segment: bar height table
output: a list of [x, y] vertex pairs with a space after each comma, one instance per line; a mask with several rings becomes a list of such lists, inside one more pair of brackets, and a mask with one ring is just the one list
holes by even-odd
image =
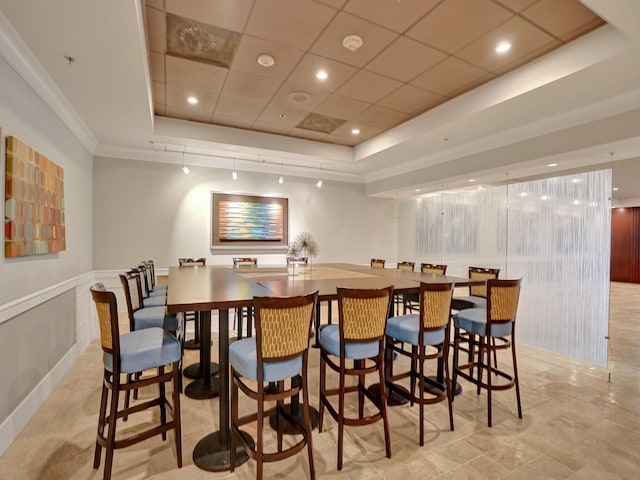
[[[420, 281], [441, 282], [453, 282], [458, 286], [469, 285], [470, 280], [462, 278], [406, 272], [394, 269], [372, 269], [368, 267], [349, 264], [325, 264], [316, 266], [310, 276], [290, 277], [281, 269], [253, 269], [240, 272], [229, 268], [209, 266], [190, 267], [186, 269], [171, 267], [169, 271], [169, 286], [167, 300], [167, 308], [170, 313], [190, 311], [200, 311], [203, 325], [201, 343], [210, 344], [211, 310], [219, 310], [219, 429], [200, 440], [194, 449], [193, 456], [194, 462], [199, 468], [209, 471], [225, 471], [230, 469], [229, 380], [228, 351], [228, 321], [230, 308], [252, 306], [253, 296], [290, 296], [319, 291], [319, 300], [324, 301], [337, 299], [337, 287], [360, 288], [381, 288], [392, 284], [398, 293], [418, 293]], [[249, 457], [240, 445], [236, 457], [236, 466], [245, 462]], [[210, 349], [204, 349], [209, 351], [209, 355], [203, 362], [203, 367], [207, 370], [210, 363]], [[205, 375], [202, 380], [205, 384], [211, 381], [211, 375]], [[295, 412], [298, 406], [294, 404], [290, 407]], [[246, 438], [251, 441], [251, 437], [247, 433]]]
[[[228, 354], [228, 331], [229, 308], [251, 306], [254, 296], [269, 296], [273, 293], [252, 281], [245, 279], [228, 269], [209, 266], [187, 268], [171, 267], [169, 271], [169, 286], [167, 300], [168, 312], [201, 311], [202, 334], [201, 341], [206, 347], [211, 343], [211, 310], [218, 310], [219, 325], [219, 430], [206, 436], [198, 442], [193, 452], [194, 463], [201, 469], [214, 472], [230, 470], [229, 379]], [[204, 386], [212, 382], [209, 372], [210, 358], [210, 348], [205, 348], [205, 357], [203, 363], [205, 374], [201, 380]], [[236, 454], [236, 467], [248, 460], [248, 456], [240, 444]], [[245, 438], [252, 440], [247, 433]]]

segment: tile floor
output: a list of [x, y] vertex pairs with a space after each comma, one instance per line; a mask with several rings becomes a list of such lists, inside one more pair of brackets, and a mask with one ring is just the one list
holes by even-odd
[[[418, 447], [417, 407], [403, 406], [390, 408], [392, 459], [385, 458], [381, 422], [372, 426], [346, 429], [344, 467], [339, 473], [336, 468], [336, 423], [326, 417], [324, 433], [314, 432], [313, 443], [317, 477], [349, 480], [414, 478], [427, 479], [640, 479], [640, 332], [640, 285], [615, 283], [611, 291], [611, 360], [609, 369], [587, 365], [522, 344], [518, 351], [524, 418], [517, 419], [514, 390], [495, 393], [493, 428], [486, 427], [486, 393], [478, 397], [469, 387], [454, 402], [455, 432], [448, 431], [446, 403], [427, 406], [425, 447]], [[101, 376], [101, 356], [97, 340], [81, 357], [0, 460], [0, 479], [100, 479], [104, 470], [92, 470], [92, 463]], [[191, 453], [198, 440], [215, 429], [218, 417], [218, 400], [196, 401], [182, 396], [183, 444], [183, 469], [177, 469], [173, 439], [163, 442], [157, 437], [116, 453], [112, 479], [144, 479], [204, 478], [255, 479], [255, 463], [250, 461], [237, 468], [235, 472], [215, 473], [200, 471], [192, 462]], [[308, 479], [306, 454], [302, 452], [292, 458], [265, 466], [265, 479]], [[313, 348], [310, 359], [311, 402], [317, 406], [319, 353]], [[190, 352], [187, 364], [195, 358], [195, 352]], [[136, 429], [132, 421], [126, 429]], [[150, 414], [142, 423], [153, 420]]]

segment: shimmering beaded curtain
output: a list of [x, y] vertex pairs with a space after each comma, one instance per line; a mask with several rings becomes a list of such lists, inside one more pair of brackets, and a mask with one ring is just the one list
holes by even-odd
[[418, 203], [417, 214], [417, 252], [423, 262], [442, 262], [448, 265], [447, 273], [458, 276], [467, 276], [467, 266], [492, 266], [502, 268], [505, 262], [506, 216], [506, 190], [502, 188], [491, 188], [453, 194], [446, 194], [423, 199]]
[[[500, 278], [524, 278], [516, 329], [518, 341], [566, 355], [579, 360], [605, 366], [607, 361], [607, 344], [605, 339], [608, 329], [610, 235], [610, 208], [611, 170], [600, 171], [515, 184], [478, 191], [460, 193], [422, 200], [418, 206], [418, 252], [421, 257], [441, 257], [452, 275], [466, 275], [467, 265], [501, 267]], [[440, 242], [429, 229], [435, 211], [438, 215], [444, 241]]]

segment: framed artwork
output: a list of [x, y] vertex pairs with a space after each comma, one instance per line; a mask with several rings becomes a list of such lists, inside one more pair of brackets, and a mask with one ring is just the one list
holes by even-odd
[[286, 249], [288, 245], [288, 202], [287, 198], [212, 192], [211, 203], [211, 248], [247, 249], [264, 248]]
[[5, 199], [5, 257], [17, 257], [62, 251], [66, 249], [65, 215], [64, 210], [64, 173], [63, 168], [12, 136], [6, 136]]

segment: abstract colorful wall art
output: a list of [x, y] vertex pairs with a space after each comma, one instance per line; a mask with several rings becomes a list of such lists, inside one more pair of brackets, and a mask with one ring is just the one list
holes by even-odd
[[233, 248], [244, 247], [285, 247], [288, 243], [288, 203], [286, 198], [245, 195], [223, 194], [213, 192], [212, 197], [212, 248], [228, 246]]
[[63, 168], [23, 143], [15, 137], [7, 135], [6, 140], [5, 216], [5, 257], [17, 257], [62, 251], [66, 249], [65, 215], [64, 210], [64, 173]]

